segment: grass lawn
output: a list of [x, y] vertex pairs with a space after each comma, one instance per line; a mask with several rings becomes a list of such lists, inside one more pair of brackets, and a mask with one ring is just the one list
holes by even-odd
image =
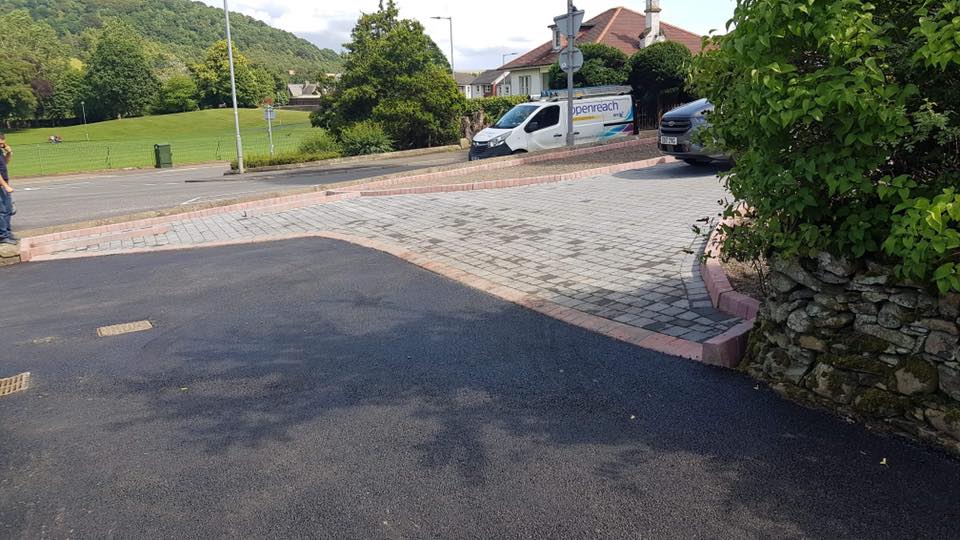
[[[7, 133], [8, 141], [16, 151], [10, 172], [15, 176], [29, 176], [119, 168], [153, 166], [154, 144], [167, 143], [172, 145], [174, 165], [234, 159], [235, 151], [233, 113], [229, 108], [185, 113], [108, 121], [78, 126], [16, 130]], [[277, 151], [293, 151], [311, 130], [308, 113], [296, 111], [279, 111], [274, 126], [274, 144]], [[269, 140], [262, 110], [240, 109], [240, 121], [245, 154], [269, 154]], [[47, 142], [49, 137], [56, 134], [63, 138], [63, 143], [54, 145]]]

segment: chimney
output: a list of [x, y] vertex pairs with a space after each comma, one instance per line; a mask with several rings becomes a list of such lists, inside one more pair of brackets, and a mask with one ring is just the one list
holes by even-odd
[[660, 24], [660, 19], [661, 9], [659, 0], [647, 0], [645, 14], [645, 30], [643, 38], [643, 48], [660, 41], [664, 41], [664, 37], [661, 35]]

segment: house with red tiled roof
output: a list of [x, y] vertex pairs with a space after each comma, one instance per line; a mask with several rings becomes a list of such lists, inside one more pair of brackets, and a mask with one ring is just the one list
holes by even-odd
[[[660, 41], [672, 41], [680, 43], [689, 48], [694, 55], [701, 51], [702, 36], [659, 20], [661, 12], [658, 0], [647, 0], [645, 13], [639, 13], [624, 7], [614, 7], [584, 22], [574, 43], [601, 43], [619, 49], [629, 57], [644, 47]], [[550, 67], [558, 61], [559, 55], [555, 43], [564, 45], [565, 38], [555, 36], [550, 41], [502, 66], [500, 70], [509, 71], [510, 86], [516, 95], [538, 95], [549, 87], [548, 83]], [[556, 25], [549, 25], [551, 32], [556, 34]]]

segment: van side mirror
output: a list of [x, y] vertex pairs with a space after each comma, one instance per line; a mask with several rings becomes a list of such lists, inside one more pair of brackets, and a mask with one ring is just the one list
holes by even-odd
[[528, 124], [525, 129], [526, 133], [531, 133], [537, 131], [540, 127], [539, 122], [533, 121]]

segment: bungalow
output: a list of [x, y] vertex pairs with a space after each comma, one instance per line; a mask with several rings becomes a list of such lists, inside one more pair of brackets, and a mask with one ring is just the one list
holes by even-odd
[[[624, 7], [612, 8], [591, 19], [584, 22], [576, 39], [576, 43], [602, 43], [618, 49], [630, 57], [642, 48], [661, 41], [675, 41], [687, 47], [696, 55], [701, 51], [702, 36], [661, 21], [659, 0], [646, 0], [646, 9], [644, 15]], [[549, 88], [549, 73], [551, 66], [558, 61], [559, 53], [555, 44], [564, 44], [565, 39], [556, 35], [556, 25], [549, 25], [554, 38], [533, 50], [502, 66], [500, 70], [509, 72], [508, 84], [517, 95], [538, 95]]]
[[473, 82], [479, 74], [475, 72], [455, 72], [454, 77], [459, 91], [468, 99], [472, 99], [482, 96], [474, 95]]
[[476, 78], [472, 82], [474, 97], [509, 96], [510, 92], [509, 76], [511, 72], [500, 70], [488, 70], [483, 72]]

